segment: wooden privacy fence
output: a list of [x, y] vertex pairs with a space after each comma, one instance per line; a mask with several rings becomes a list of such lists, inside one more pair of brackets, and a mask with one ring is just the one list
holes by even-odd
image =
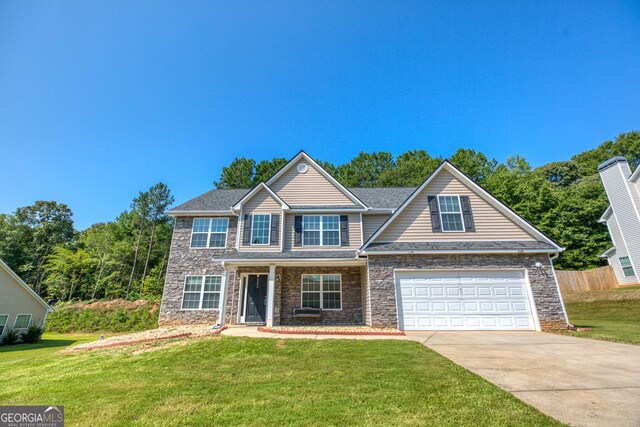
[[610, 266], [606, 266], [589, 270], [581, 271], [555, 270], [561, 291], [566, 292], [577, 292], [584, 291], [603, 290], [618, 287], [617, 280]]

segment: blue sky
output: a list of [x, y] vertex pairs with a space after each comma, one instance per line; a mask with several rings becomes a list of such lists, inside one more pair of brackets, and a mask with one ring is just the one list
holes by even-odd
[[211, 188], [222, 167], [239, 155], [258, 158], [291, 157], [303, 148], [316, 158], [341, 163], [361, 151], [386, 150], [395, 154], [420, 147], [433, 155], [450, 156], [458, 147], [473, 148], [501, 161], [514, 154], [523, 155], [534, 165], [566, 159], [620, 133], [640, 128], [640, 2], [491, 2], [332, 1], [323, 2], [161, 1], [0, 1], [0, 212], [7, 213], [40, 199], [67, 203], [73, 210], [77, 228], [82, 229], [95, 222], [111, 220], [128, 205], [137, 192], [161, 181], [168, 183], [180, 203]]

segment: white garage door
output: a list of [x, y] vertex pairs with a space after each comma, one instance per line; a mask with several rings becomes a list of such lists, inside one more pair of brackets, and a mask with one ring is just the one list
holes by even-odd
[[535, 326], [523, 272], [511, 271], [479, 271], [466, 270], [447, 272], [396, 272], [399, 307], [400, 328], [404, 330], [534, 330]]

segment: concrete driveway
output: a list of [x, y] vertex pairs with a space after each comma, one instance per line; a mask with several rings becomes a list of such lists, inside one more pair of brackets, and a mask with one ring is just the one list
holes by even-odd
[[640, 426], [640, 346], [535, 332], [407, 332], [408, 337], [419, 342], [504, 389], [543, 412], [567, 424], [583, 426]]

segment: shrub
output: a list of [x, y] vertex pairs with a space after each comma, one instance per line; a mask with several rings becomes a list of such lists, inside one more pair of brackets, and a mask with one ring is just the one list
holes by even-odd
[[34, 324], [30, 324], [26, 332], [20, 334], [20, 337], [23, 343], [34, 343], [39, 342], [43, 333], [43, 328], [40, 327]]
[[5, 332], [2, 338], [2, 345], [11, 345], [15, 344], [18, 340], [19, 336], [18, 335], [18, 331], [14, 329], [10, 328], [5, 331]]

